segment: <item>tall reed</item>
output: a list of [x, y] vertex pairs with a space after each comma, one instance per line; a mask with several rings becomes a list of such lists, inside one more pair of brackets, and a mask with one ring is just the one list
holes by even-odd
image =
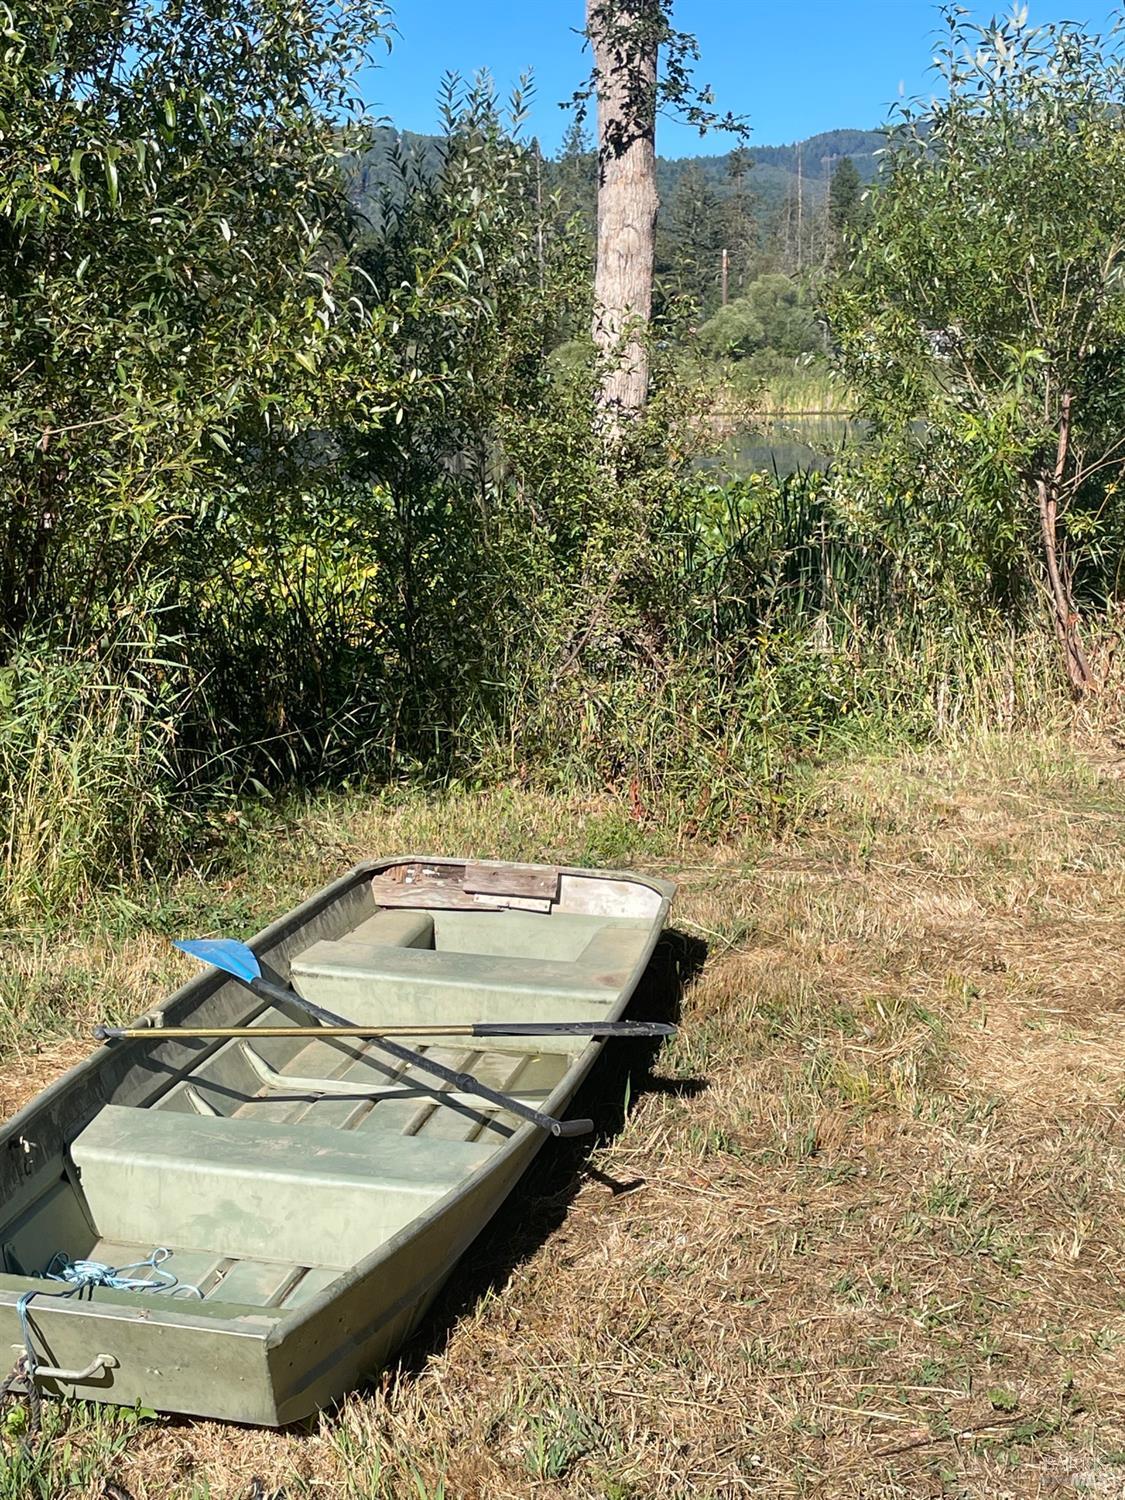
[[26, 640], [17, 645], [0, 671], [0, 844], [5, 868], [0, 890], [0, 912], [9, 923], [76, 908], [94, 883], [134, 874], [148, 853], [173, 841], [170, 754], [177, 726], [161, 716], [152, 689], [136, 666], [126, 671], [120, 650], [106, 658]]

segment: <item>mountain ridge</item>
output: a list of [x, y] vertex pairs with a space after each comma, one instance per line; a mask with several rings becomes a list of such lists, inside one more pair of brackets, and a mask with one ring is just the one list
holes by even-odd
[[[886, 139], [884, 131], [842, 127], [788, 143], [746, 147], [752, 164], [744, 176], [743, 192], [767, 214], [776, 214], [789, 195], [802, 191], [810, 205], [823, 201], [833, 170], [845, 156], [852, 160], [864, 184], [873, 180], [878, 170], [878, 157]], [[374, 128], [371, 145], [352, 166], [358, 198], [365, 199], [392, 180], [387, 167], [388, 154], [396, 142], [420, 160], [424, 170], [436, 163], [440, 138], [387, 125]], [[657, 158], [657, 188], [662, 204], [669, 204], [683, 175], [694, 171], [720, 199], [736, 191], [730, 170], [731, 150], [719, 153]], [[592, 192], [593, 157], [590, 151], [590, 184]], [[567, 159], [560, 155], [550, 159], [556, 163]]]

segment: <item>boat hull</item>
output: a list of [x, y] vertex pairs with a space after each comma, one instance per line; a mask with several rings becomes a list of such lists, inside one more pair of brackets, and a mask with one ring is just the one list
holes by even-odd
[[[362, 1074], [354, 1095], [285, 1095], [276, 1082], [293, 1076], [305, 1089], [310, 1053], [266, 1055], [266, 1041], [248, 1054], [267, 1081], [257, 1092], [231, 1087], [237, 1044], [140, 1040], [105, 1045], [46, 1090], [0, 1130], [1, 1243], [6, 1271], [0, 1275], [0, 1331], [15, 1361], [24, 1344], [15, 1303], [31, 1289], [33, 1342], [45, 1392], [254, 1424], [281, 1425], [307, 1416], [386, 1364], [420, 1322], [469, 1246], [496, 1213], [548, 1138], [536, 1125], [464, 1106], [452, 1109], [415, 1077]], [[264, 966], [321, 1002], [330, 991], [391, 1024], [399, 1017], [490, 1019], [514, 1003], [536, 1018], [620, 1018], [640, 980], [666, 918], [673, 887], [627, 874], [463, 864], [415, 856], [363, 863], [250, 940]], [[177, 1254], [189, 1268], [216, 1256], [201, 1297], [95, 1289], [91, 1298], [59, 1297], [60, 1285], [35, 1274], [59, 1239], [97, 1257], [115, 1242], [103, 1219], [141, 1217], [116, 1242], [140, 1245], [150, 1208], [153, 1230], [180, 1224]], [[554, 1052], [491, 1051], [480, 1063], [538, 1084], [535, 1106], [561, 1116], [605, 1044], [571, 1040]], [[216, 972], [206, 972], [148, 1013], [148, 1024], [238, 1026], [247, 1020], [247, 991]], [[277, 1222], [262, 1214], [261, 1243], [251, 1243], [258, 1219], [239, 1211], [264, 1175], [276, 1175]], [[392, 1181], [373, 1196], [363, 1178], [364, 1151], [382, 1161], [390, 1150]], [[249, 1136], [255, 1181], [242, 1174], [230, 1142]], [[333, 1265], [331, 1242], [365, 1247], [370, 1225], [371, 1250]], [[160, 1138], [183, 1135], [183, 1159], [159, 1158]], [[431, 947], [401, 947], [400, 932], [426, 931]], [[318, 1179], [301, 1157], [324, 1155], [333, 1170]], [[350, 1056], [341, 1089], [375, 1058]], [[352, 941], [374, 923], [391, 943]], [[321, 1202], [335, 1205], [328, 1225], [312, 1223]], [[297, 1266], [295, 1291], [284, 1293], [284, 1266]], [[465, 891], [465, 883], [504, 884], [511, 890]], [[321, 1124], [339, 1123], [339, 1150]], [[109, 1127], [124, 1127], [121, 1146]]]

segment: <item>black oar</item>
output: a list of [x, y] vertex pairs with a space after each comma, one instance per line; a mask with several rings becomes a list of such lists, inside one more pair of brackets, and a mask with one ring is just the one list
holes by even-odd
[[[257, 957], [247, 945], [229, 939], [176, 941], [175, 946], [192, 956], [225, 972], [256, 994], [282, 1004], [295, 1004], [330, 1027], [352, 1027], [354, 1023], [315, 1004], [296, 992], [264, 977]], [[555, 1137], [570, 1137], [590, 1133], [594, 1127], [590, 1119], [562, 1121], [482, 1083], [470, 1074], [457, 1071], [381, 1035], [372, 1035], [370, 1045], [412, 1067], [431, 1074], [463, 1093], [474, 1094], [549, 1131]]]
[[[381, 1036], [428, 1037], [506, 1037], [577, 1036], [604, 1039], [668, 1037], [677, 1029], [668, 1023], [621, 1021], [571, 1021], [567, 1022], [487, 1022], [389, 1026], [369, 1025], [304, 1027], [300, 1026], [198, 1027], [112, 1027], [99, 1024], [92, 1029], [96, 1040], [126, 1039], [192, 1039], [333, 1038], [374, 1039]], [[291, 992], [285, 992], [290, 1000], [294, 998]]]

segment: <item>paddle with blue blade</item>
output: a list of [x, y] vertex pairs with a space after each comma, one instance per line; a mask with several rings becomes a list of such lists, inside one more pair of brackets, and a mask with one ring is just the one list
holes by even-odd
[[[353, 1028], [356, 1024], [315, 1004], [297, 992], [263, 976], [258, 958], [248, 946], [231, 939], [176, 941], [175, 946], [191, 956], [226, 973], [259, 997], [281, 1004], [296, 1005], [329, 1028]], [[587, 1119], [563, 1121], [534, 1108], [477, 1080], [473, 1075], [452, 1069], [377, 1032], [367, 1037], [372, 1046], [411, 1067], [440, 1079], [462, 1093], [473, 1094], [546, 1130], [556, 1137], [571, 1137], [591, 1133], [594, 1123]]]
[[654, 1038], [675, 1035], [677, 1028], [669, 1023], [653, 1021], [616, 1021], [590, 1020], [535, 1022], [483, 1022], [385, 1026], [335, 1025], [328, 1021], [329, 1013], [287, 987], [270, 981], [263, 974], [255, 954], [245, 945], [230, 939], [174, 941], [174, 946], [205, 963], [229, 973], [265, 999], [298, 1005], [325, 1023], [315, 1028], [285, 1027], [124, 1027], [96, 1026], [92, 1033], [97, 1040], [206, 1038], [333, 1037], [373, 1039], [378, 1036], [426, 1037], [581, 1036], [602, 1039]]

